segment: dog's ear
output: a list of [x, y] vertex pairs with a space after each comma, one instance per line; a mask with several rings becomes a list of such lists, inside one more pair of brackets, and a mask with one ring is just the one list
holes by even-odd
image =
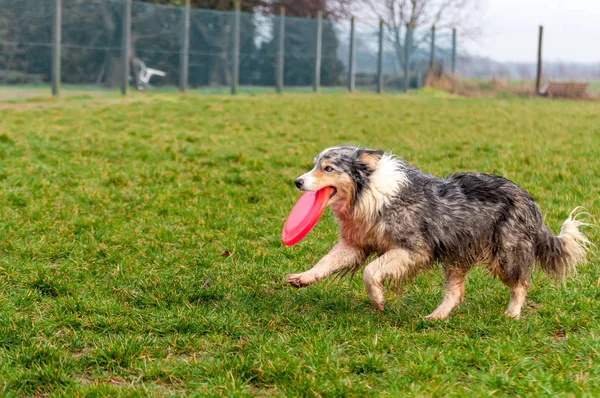
[[368, 166], [372, 169], [375, 169], [379, 161], [383, 156], [385, 152], [381, 150], [372, 150], [366, 149], [361, 151], [361, 153], [359, 157], [360, 161]]

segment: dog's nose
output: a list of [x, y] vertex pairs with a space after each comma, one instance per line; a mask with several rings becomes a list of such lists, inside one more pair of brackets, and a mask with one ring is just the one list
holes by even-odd
[[295, 180], [295, 184], [297, 188], [301, 188], [304, 182], [302, 178], [299, 178]]

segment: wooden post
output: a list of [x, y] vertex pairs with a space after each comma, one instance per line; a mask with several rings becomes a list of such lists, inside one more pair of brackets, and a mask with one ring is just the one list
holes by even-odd
[[353, 93], [355, 89], [355, 17], [352, 17], [351, 20], [350, 38], [349, 55], [349, 65], [348, 86], [348, 90]]
[[380, 19], [379, 30], [379, 46], [378, 51], [377, 74], [377, 92], [381, 94], [383, 91], [383, 53], [384, 25], [384, 21]]
[[235, 0], [235, 4], [233, 38], [233, 69], [231, 87], [231, 94], [235, 94], [238, 92], [239, 78], [239, 69], [240, 35], [240, 23], [241, 3], [239, 0]]
[[431, 48], [430, 63], [430, 67], [433, 69], [435, 65], [435, 32], [435, 25], [433, 25], [431, 29]]
[[61, 44], [62, 22], [62, 0], [55, 0], [55, 6], [52, 24], [52, 61], [51, 82], [52, 96], [59, 96], [61, 77]]
[[180, 92], [185, 92], [187, 87], [188, 82], [189, 60], [190, 27], [190, 5], [191, 0], [186, 0], [184, 10], [184, 18], [182, 26], [182, 36], [180, 58], [179, 84], [179, 88]]
[[410, 57], [412, 50], [412, 35], [413, 31], [407, 24], [405, 36], [404, 59], [404, 91], [407, 92], [410, 87]]
[[313, 87], [313, 91], [318, 93], [320, 86], [321, 59], [322, 45], [322, 11], [319, 10], [317, 13], [317, 27], [316, 44], [315, 65]]
[[285, 60], [284, 56], [285, 46], [285, 8], [281, 6], [280, 11], [279, 23], [278, 54], [276, 70], [276, 93], [282, 93], [283, 88], [284, 84], [284, 64]]
[[451, 73], [454, 75], [456, 72], [456, 54], [457, 50], [456, 41], [457, 38], [456, 33], [456, 28], [453, 28], [452, 33], [452, 48], [451, 69]]
[[541, 79], [542, 69], [542, 48], [543, 30], [543, 26], [541, 25], [540, 24], [539, 29], [538, 45], [537, 62], [536, 85], [536, 94], [538, 94], [539, 96], [540, 90]]
[[124, 10], [122, 22], [123, 23], [122, 46], [122, 71], [121, 92], [124, 96], [127, 94], [129, 82], [128, 83], [130, 68], [131, 42], [131, 22], [132, 4], [131, 0], [124, 0]]

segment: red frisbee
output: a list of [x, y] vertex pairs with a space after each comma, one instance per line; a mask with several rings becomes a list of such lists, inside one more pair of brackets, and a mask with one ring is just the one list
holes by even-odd
[[290, 246], [295, 244], [304, 238], [315, 225], [324, 212], [332, 192], [332, 187], [326, 187], [318, 191], [310, 191], [306, 192], [301, 196], [292, 209], [284, 225], [282, 233], [282, 240], [285, 245]]

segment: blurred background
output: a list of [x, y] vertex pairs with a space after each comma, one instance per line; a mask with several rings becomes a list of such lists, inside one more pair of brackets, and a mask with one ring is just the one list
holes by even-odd
[[[593, 97], [600, 93], [600, 30], [593, 27], [600, 18], [600, 2], [593, 0], [572, 0], [568, 4], [555, 0], [290, 0], [275, 1], [173, 0], [151, 1], [112, 0], [0, 0], [0, 99], [48, 94], [53, 81], [55, 95], [61, 87], [67, 94], [133, 88], [139, 90], [196, 90], [207, 93], [293, 91], [372, 91], [398, 93], [427, 86], [468, 95], [485, 95], [487, 91], [504, 91], [522, 95], [546, 94], [552, 82], [585, 83], [582, 94]], [[545, 25], [543, 43], [540, 47], [540, 25]], [[538, 83], [538, 58], [542, 59]]]

